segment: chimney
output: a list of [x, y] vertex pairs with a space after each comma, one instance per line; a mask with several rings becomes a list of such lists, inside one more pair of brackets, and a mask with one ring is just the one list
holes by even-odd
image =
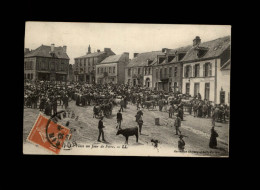
[[104, 48], [104, 52], [107, 53], [111, 51], [111, 48]]
[[125, 61], [128, 62], [129, 62], [129, 52], [125, 52], [123, 53], [125, 56]]
[[66, 53], [67, 47], [68, 46], [63, 46], [63, 52]]
[[97, 52], [100, 52], [99, 48], [98, 50], [97, 48]]
[[134, 53], [134, 58], [138, 56], [137, 55], [140, 53]]
[[24, 48], [24, 52], [25, 54], [30, 52], [29, 48]]
[[165, 53], [169, 52], [168, 51], [168, 48], [162, 48], [162, 52]]
[[55, 52], [54, 51], [55, 44], [51, 44], [51, 52]]
[[199, 36], [195, 36], [197, 37], [193, 40], [193, 46], [198, 46], [201, 42], [201, 40]]
[[91, 48], [89, 44], [87, 55], [88, 54], [92, 53], [91, 52]]

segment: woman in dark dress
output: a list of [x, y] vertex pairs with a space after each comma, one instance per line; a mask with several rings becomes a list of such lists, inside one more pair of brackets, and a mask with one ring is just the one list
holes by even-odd
[[218, 134], [214, 129], [214, 125], [211, 130], [211, 135], [209, 145], [210, 148], [214, 148], [214, 150], [217, 146], [217, 140]]

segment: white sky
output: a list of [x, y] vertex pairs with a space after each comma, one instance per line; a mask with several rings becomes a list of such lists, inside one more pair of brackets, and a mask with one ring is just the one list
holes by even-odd
[[106, 48], [110, 48], [116, 54], [120, 54], [124, 52], [130, 52], [130, 59], [132, 59], [134, 52], [138, 53], [161, 50], [163, 48], [168, 48], [172, 49], [188, 45], [192, 45], [192, 41], [196, 36], [200, 36], [202, 42], [213, 40], [220, 37], [231, 35], [231, 26], [227, 25], [186, 25], [164, 24], [128, 24], [106, 23], [80, 23], [58, 22], [26, 22], [25, 39], [25, 48], [34, 49], [42, 45], [50, 45], [53, 43], [57, 46], [67, 45], [67, 53], [70, 58], [70, 64], [74, 64], [74, 58], [87, 54], [86, 53], [90, 43], [92, 53], [98, 49], [102, 51]]

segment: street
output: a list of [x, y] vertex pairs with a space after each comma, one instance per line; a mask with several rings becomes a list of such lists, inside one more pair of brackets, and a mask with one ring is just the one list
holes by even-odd
[[[219, 135], [217, 149], [213, 149], [209, 148], [209, 144], [211, 125], [211, 118], [196, 118], [186, 112], [184, 114], [184, 121], [182, 121], [180, 129], [183, 135], [188, 136], [184, 138], [185, 144], [185, 151], [200, 156], [228, 156], [229, 128], [229, 123], [220, 123], [216, 122], [215, 129]], [[168, 118], [168, 113], [158, 111], [158, 107], [154, 110], [143, 109], [143, 120], [144, 122], [142, 130], [142, 135], [139, 135], [139, 140], [137, 144], [135, 136], [130, 136], [128, 142], [129, 147], [133, 146], [137, 147], [144, 146], [151, 146], [151, 139], [155, 139], [159, 141], [158, 150], [165, 148], [177, 151], [178, 149], [178, 143], [179, 137], [175, 133], [175, 127], [173, 126], [175, 118]], [[97, 142], [98, 134], [98, 119], [93, 118], [93, 106], [80, 107], [75, 105], [75, 101], [70, 101], [69, 104], [70, 109], [74, 111], [76, 116], [78, 116], [78, 120], [70, 119], [70, 123], [69, 127], [72, 132], [72, 136], [71, 141], [76, 141], [79, 145], [80, 143], [87, 144], [104, 144]], [[104, 131], [107, 144], [111, 145], [123, 145], [125, 142], [125, 137], [121, 135], [116, 136], [117, 129], [116, 128], [116, 114], [119, 110], [119, 106], [115, 106], [113, 109], [112, 116], [109, 118], [104, 117], [103, 121], [105, 126]], [[23, 134], [24, 144], [27, 144], [26, 139], [39, 113], [39, 109], [24, 108], [24, 121]], [[121, 127], [125, 128], [137, 126], [135, 119], [136, 111], [137, 113], [136, 105], [130, 105], [128, 104], [126, 109], [122, 112], [123, 118]], [[160, 126], [155, 125], [155, 118], [160, 118]], [[67, 120], [65, 118], [62, 122], [64, 126]], [[61, 110], [61, 106], [58, 106], [58, 111]]]

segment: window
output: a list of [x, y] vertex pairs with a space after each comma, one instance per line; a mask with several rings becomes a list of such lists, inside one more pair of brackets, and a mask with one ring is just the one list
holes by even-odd
[[180, 61], [184, 58], [185, 54], [186, 53], [180, 53], [178, 56], [178, 61]]
[[31, 74], [31, 79], [33, 79], [33, 74]]
[[191, 77], [191, 66], [189, 65], [185, 67], [185, 76], [186, 78]]
[[130, 84], [131, 80], [132, 79], [128, 79], [128, 84]]
[[27, 78], [30, 79], [30, 74], [27, 74]]
[[173, 76], [172, 75], [172, 67], [169, 67], [169, 77]]
[[158, 79], [158, 69], [156, 69], [156, 79]]
[[109, 73], [111, 73], [111, 67], [109, 67]]
[[150, 67], [148, 73], [150, 76], [151, 72], [151, 68]]
[[200, 84], [198, 83], [194, 83], [194, 96], [197, 96], [199, 92], [200, 88]]
[[128, 69], [128, 76], [131, 76], [131, 69]]
[[165, 59], [166, 58], [160, 57], [159, 56], [159, 60], [158, 63], [161, 64]]
[[113, 67], [113, 73], [115, 73], [115, 67]]
[[141, 68], [138, 68], [138, 74], [141, 74]]
[[[51, 70], [55, 70], [55, 63], [53, 62], [49, 64], [51, 64]], [[45, 66], [45, 70], [47, 70], [47, 67], [46, 67]], [[47, 63], [46, 65], [47, 66]]]
[[168, 63], [172, 61], [175, 57], [176, 56], [168, 56]]
[[200, 64], [196, 64], [194, 67], [193, 73], [194, 71], [194, 77], [199, 77], [200, 75]]
[[167, 72], [167, 68], [164, 68], [164, 75], [166, 78], [168, 73]]
[[103, 72], [103, 68], [101, 68], [101, 75]]
[[190, 83], [186, 83], [186, 94], [189, 95], [190, 93]]
[[212, 64], [210, 63], [205, 63], [203, 66], [203, 73], [204, 77], [212, 76]]
[[99, 68], [97, 68], [97, 74], [99, 74]]
[[208, 100], [209, 100], [210, 90], [210, 83], [205, 83], [205, 99]]
[[177, 82], [174, 82], [174, 93], [178, 92], [177, 91]]
[[160, 78], [162, 78], [162, 68], [160, 68]]
[[179, 68], [175, 67], [174, 70], [174, 76], [177, 77], [177, 69]]

